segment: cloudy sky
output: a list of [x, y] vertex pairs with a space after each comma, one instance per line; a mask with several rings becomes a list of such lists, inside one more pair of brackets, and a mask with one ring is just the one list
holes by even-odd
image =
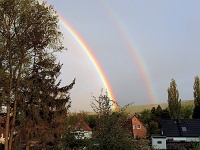
[[[172, 78], [176, 81], [180, 96], [178, 97], [183, 100], [193, 99], [193, 85], [195, 76], [200, 76], [200, 1], [194, 0], [171, 0], [165, 1], [155, 0], [151, 1], [147, 0], [47, 0], [47, 3], [53, 5], [58, 14], [69, 24], [93, 54], [95, 60], [100, 66], [110, 86], [116, 101], [122, 106], [132, 102], [136, 105], [167, 102], [167, 90]], [[87, 111], [92, 111], [90, 104], [92, 100], [91, 94], [98, 97], [102, 88], [106, 90], [101, 77], [94, 64], [79, 42], [68, 30], [63, 23], [60, 23], [60, 28], [64, 36], [63, 43], [69, 50], [58, 55], [58, 60], [63, 63], [62, 73], [60, 77], [62, 80], [63, 85], [68, 84], [76, 77], [76, 83], [74, 87], [71, 91], [71, 96], [72, 104], [71, 111], [78, 111], [82, 110]]]

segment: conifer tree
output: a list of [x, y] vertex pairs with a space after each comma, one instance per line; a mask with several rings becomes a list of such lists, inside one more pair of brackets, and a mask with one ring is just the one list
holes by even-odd
[[20, 124], [17, 129], [18, 133], [18, 137], [17, 141], [23, 140], [26, 144], [26, 149], [29, 149], [30, 142], [35, 141], [39, 141], [42, 145], [44, 149], [48, 145], [54, 146], [54, 148], [59, 148], [60, 140], [64, 133], [66, 126], [66, 116], [68, 112], [68, 108], [70, 107], [70, 103], [69, 90], [74, 86], [75, 80], [70, 85], [63, 87], [59, 87], [61, 82], [56, 83], [56, 80], [60, 73], [61, 65], [55, 63], [53, 57], [48, 57], [45, 53], [46, 56], [39, 58], [38, 62], [34, 63], [30, 76], [26, 78], [25, 84], [21, 85], [20, 88], [24, 90], [21, 93], [21, 98], [19, 102], [18, 113], [18, 120]]
[[168, 89], [168, 105], [170, 112], [171, 118], [176, 119], [180, 119], [181, 107], [181, 100], [179, 100], [179, 92], [178, 92], [176, 83], [174, 79], [173, 78], [170, 84], [170, 87]]

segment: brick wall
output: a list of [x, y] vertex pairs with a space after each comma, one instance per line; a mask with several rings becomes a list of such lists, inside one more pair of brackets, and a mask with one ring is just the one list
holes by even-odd
[[147, 129], [139, 119], [135, 116], [133, 116], [132, 119], [132, 125], [134, 138], [146, 138], [147, 133]]

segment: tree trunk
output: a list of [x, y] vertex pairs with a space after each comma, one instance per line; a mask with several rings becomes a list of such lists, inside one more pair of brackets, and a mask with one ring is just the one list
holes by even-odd
[[4, 150], [8, 150], [8, 142], [9, 132], [9, 128], [10, 114], [10, 102], [7, 103], [7, 108], [6, 121], [5, 134], [5, 139]]
[[16, 116], [17, 102], [15, 99], [14, 103], [13, 116], [12, 120], [10, 133], [9, 144], [9, 150], [13, 150], [12, 149], [13, 135], [15, 126]]
[[[12, 150], [13, 137], [15, 126], [16, 119], [17, 109], [17, 101], [19, 98], [17, 92], [18, 94], [17, 90], [18, 91], [19, 80], [21, 75], [21, 69], [22, 63], [20, 63], [19, 67], [19, 71], [17, 79], [17, 81], [15, 89], [15, 98], [14, 102], [13, 115], [11, 126], [10, 132], [9, 143], [9, 148], [8, 146], [9, 150]], [[13, 73], [13, 76], [15, 76], [15, 73]], [[23, 58], [20, 60], [23, 61]]]
[[11, 94], [13, 82], [13, 71], [12, 67], [13, 67], [12, 55], [11, 40], [10, 27], [6, 22], [7, 27], [8, 37], [9, 37], [7, 42], [8, 46], [9, 56], [9, 85], [8, 96], [7, 107], [6, 122], [5, 137], [5, 139], [4, 150], [8, 150], [9, 147], [8, 146], [9, 140], [8, 142], [9, 136], [10, 120], [10, 116], [11, 108], [10, 110], [11, 98]]
[[26, 144], [26, 150], [30, 150], [30, 144], [29, 139]]

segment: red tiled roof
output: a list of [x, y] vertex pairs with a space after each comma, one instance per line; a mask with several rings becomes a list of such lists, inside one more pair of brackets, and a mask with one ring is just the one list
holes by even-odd
[[84, 120], [80, 119], [73, 127], [72, 125], [71, 131], [78, 130], [81, 128], [85, 131], [92, 131], [92, 130], [89, 126]]
[[134, 117], [138, 119], [141, 124], [146, 128], [147, 128], [145, 124], [141, 121], [140, 120], [137, 116], [136, 114], [132, 116], [131, 119], [135, 118]]

